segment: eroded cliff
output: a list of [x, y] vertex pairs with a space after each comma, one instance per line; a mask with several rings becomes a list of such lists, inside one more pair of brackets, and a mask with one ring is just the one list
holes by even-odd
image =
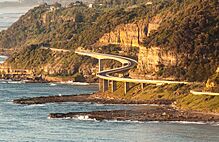
[[151, 48], [143, 47], [139, 47], [138, 63], [138, 67], [137, 67], [140, 72], [147, 73], [154, 73], [159, 71], [165, 67], [176, 66], [177, 64], [177, 56], [175, 52], [171, 51], [165, 51], [163, 50], [159, 47], [149, 47]]
[[122, 47], [138, 47], [143, 41], [146, 37], [148, 33], [148, 22], [145, 20], [140, 20], [138, 21], [134, 21], [136, 22], [126, 24], [122, 24], [116, 27], [115, 29], [108, 33], [106, 33], [101, 37], [97, 43], [101, 45], [116, 44], [120, 45]]

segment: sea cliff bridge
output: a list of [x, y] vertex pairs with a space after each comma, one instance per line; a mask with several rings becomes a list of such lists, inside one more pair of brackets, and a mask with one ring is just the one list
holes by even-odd
[[[115, 92], [117, 90], [116, 86], [117, 88], [116, 82], [123, 82], [124, 84], [124, 93], [125, 95], [128, 91], [130, 86], [130, 83], [136, 83], [141, 84], [141, 88], [144, 89], [145, 85], [148, 84], [189, 84], [189, 82], [177, 81], [157, 80], [148, 80], [136, 79], [120, 77], [113, 76], [113, 74], [118, 73], [124, 73], [136, 66], [137, 62], [136, 60], [129, 58], [121, 56], [108, 54], [96, 53], [86, 50], [77, 50], [74, 52], [80, 55], [83, 55], [98, 59], [99, 61], [99, 72], [97, 73], [97, 77], [99, 77], [100, 81], [99, 85], [100, 91], [105, 92], [109, 90], [110, 83], [111, 81], [111, 92]], [[102, 60], [106, 60], [104, 59], [110, 59], [115, 60], [121, 63], [123, 65], [120, 67], [107, 70], [103, 70], [103, 65]]]
[[[99, 91], [105, 92], [109, 90], [111, 90], [111, 92], [115, 92], [117, 90], [117, 86], [116, 82], [122, 82], [124, 85], [124, 94], [128, 94], [127, 93], [130, 88], [130, 83], [142, 84], [141, 85], [141, 89], [143, 90], [147, 83], [148, 84], [154, 84], [158, 85], [163, 84], [193, 84], [194, 82], [179, 81], [159, 80], [151, 80], [135, 79], [122, 77], [118, 77], [112, 75], [118, 73], [123, 74], [137, 65], [137, 61], [133, 59], [117, 55], [106, 54], [100, 53], [96, 53], [89, 50], [82, 50], [84, 49], [80, 47], [74, 52], [77, 53], [77, 54], [87, 56], [98, 59], [99, 63], [98, 64], [99, 70], [97, 74], [97, 78], [98, 76], [100, 80], [99, 83]], [[122, 64], [122, 66], [117, 68], [106, 70], [103, 69], [103, 63], [102, 61], [107, 59], [116, 60]], [[194, 95], [208, 95], [219, 96], [219, 93], [207, 92], [203, 92], [195, 91], [191, 90], [190, 93]], [[50, 50], [54, 52], [62, 52], [64, 53], [71, 52], [71, 50], [63, 49], [49, 48], [45, 47], [41, 47], [41, 49], [48, 50]]]

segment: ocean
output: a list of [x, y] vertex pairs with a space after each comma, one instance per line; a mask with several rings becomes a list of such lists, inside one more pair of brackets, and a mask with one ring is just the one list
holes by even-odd
[[[17, 82], [2, 80], [0, 80], [0, 142], [165, 142], [219, 142], [219, 124], [216, 123], [212, 124], [208, 124], [200, 122], [158, 122], [154, 121], [150, 122], [126, 121], [120, 121], [112, 120], [98, 121], [79, 116], [74, 119], [48, 119], [48, 113], [55, 113], [59, 112], [63, 113], [68, 112], [82, 112], [104, 110], [108, 110], [129, 109], [137, 106], [117, 105], [105, 105], [90, 103], [54, 103], [42, 105], [29, 105], [31, 106], [13, 104], [11, 100], [23, 97], [34, 97], [38, 96], [84, 94], [96, 92], [98, 89], [98, 85], [94, 84], [88, 85], [82, 85], [56, 84], [44, 83], [26, 84], [21, 82]], [[0, 28], [5, 29], [18, 19], [27, 9], [21, 8], [21, 10], [8, 8], [6, 9], [0, 9]], [[4, 61], [5, 57], [0, 56], [0, 62]]]
[[18, 20], [20, 16], [26, 13], [30, 8], [31, 7], [8, 7], [6, 8], [0, 8], [0, 31], [4, 30], [6, 29], [16, 21]]

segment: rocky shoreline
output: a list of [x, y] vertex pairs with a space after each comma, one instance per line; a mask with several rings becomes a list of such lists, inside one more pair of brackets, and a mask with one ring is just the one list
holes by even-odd
[[87, 119], [91, 119], [100, 121], [107, 120], [113, 120], [124, 121], [128, 120], [133, 121], [181, 121], [200, 122], [198, 121], [207, 122], [219, 122], [219, 116], [212, 115], [208, 114], [204, 114], [192, 112], [188, 112], [180, 111], [174, 109], [170, 107], [164, 106], [146, 106], [142, 107], [130, 110], [123, 110], [103, 111], [83, 112], [79, 112], [59, 113], [53, 113], [49, 114], [48, 118], [68, 118], [75, 119], [73, 118], [83, 117]]
[[101, 104], [152, 104], [165, 105], [169, 105], [173, 102], [169, 100], [157, 100], [139, 101], [133, 101], [114, 99], [107, 99], [95, 96], [97, 95], [95, 94], [82, 94], [80, 95], [69, 95], [55, 96], [37, 97], [29, 98], [25, 98], [17, 99], [13, 100], [13, 103], [18, 104], [30, 105], [37, 104], [55, 103], [68, 102], [89, 102]]
[[102, 104], [149, 104], [147, 105], [137, 105], [131, 109], [127, 110], [120, 110], [104, 111], [82, 112], [57, 113], [52, 113], [47, 116], [50, 118], [70, 118], [74, 119], [80, 116], [85, 117], [91, 119], [102, 121], [103, 120], [119, 120], [123, 121], [127, 120], [136, 121], [190, 121], [195, 122], [199, 121], [206, 122], [219, 122], [219, 115], [209, 114], [197, 112], [189, 111], [184, 111], [175, 109], [172, 105], [172, 101], [168, 100], [159, 100], [137, 101], [133, 101], [109, 99], [99, 97], [95, 94], [86, 94], [82, 95], [58, 96], [39, 97], [31, 98], [24, 98], [13, 100], [13, 103], [18, 104], [28, 105], [39, 104], [53, 103], [70, 102], [88, 102]]

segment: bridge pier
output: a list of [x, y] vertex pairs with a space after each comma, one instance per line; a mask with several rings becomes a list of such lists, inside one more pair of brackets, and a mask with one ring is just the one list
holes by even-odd
[[112, 82], [111, 87], [111, 89], [112, 93], [116, 91], [117, 87], [116, 81], [112, 81], [111, 84]]
[[102, 92], [106, 92], [108, 90], [109, 86], [109, 81], [104, 79], [99, 79], [99, 91]]
[[129, 89], [129, 82], [125, 82], [124, 85], [124, 94], [128, 94], [127, 93]]
[[106, 92], [108, 89], [109, 84], [107, 83], [110, 81], [103, 79], [103, 87], [102, 92]]
[[103, 80], [99, 78], [99, 90], [101, 93], [102, 89], [102, 84]]
[[145, 88], [146, 84], [145, 83], [141, 83], [141, 90], [143, 90]]
[[103, 71], [103, 67], [102, 60], [101, 59], [97, 59], [100, 60], [98, 62], [99, 72]]

